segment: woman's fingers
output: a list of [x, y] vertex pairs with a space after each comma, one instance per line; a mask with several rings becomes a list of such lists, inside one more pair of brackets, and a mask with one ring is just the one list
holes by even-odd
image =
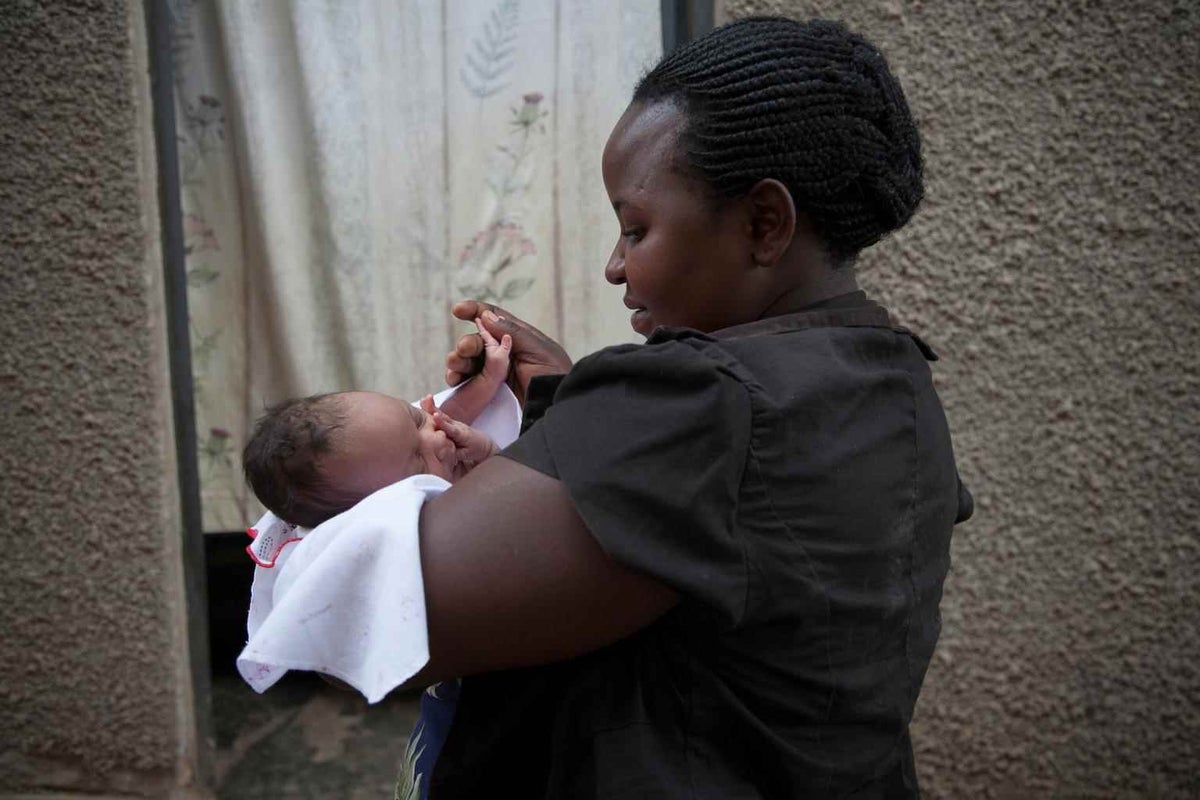
[[454, 304], [452, 308], [452, 314], [457, 318], [464, 321], [472, 321], [481, 316], [486, 311], [491, 311], [503, 315], [507, 315], [506, 311], [490, 304], [474, 300], [461, 300]]
[[478, 333], [464, 334], [456, 343], [454, 354], [465, 359], [472, 359], [477, 357], [483, 353], [484, 349], [484, 343]]
[[476, 357], [463, 357], [456, 352], [452, 352], [447, 355], [446, 362], [446, 368], [457, 372], [470, 373]]
[[523, 321], [507, 315], [501, 308], [490, 308], [482, 312], [479, 318], [483, 326], [497, 338], [506, 334], [519, 337], [530, 346], [547, 338], [537, 329]]
[[446, 371], [446, 381], [448, 385], [454, 386], [480, 372], [483, 364], [484, 345], [479, 333], [474, 333], [462, 336], [456, 344], [455, 349], [448, 354], [445, 361]]
[[455, 304], [451, 312], [459, 319], [476, 322], [498, 341], [505, 333], [513, 337], [514, 347], [518, 354], [525, 352], [536, 353], [543, 351], [561, 351], [561, 347], [535, 327], [517, 318], [501, 307], [473, 300], [464, 300]]
[[495, 308], [484, 311], [480, 318], [484, 327], [494, 336], [501, 340], [506, 335], [511, 337], [513, 354], [519, 361], [532, 365], [548, 367], [558, 372], [565, 372], [571, 367], [571, 360], [561, 345], [534, 327], [509, 315], [501, 309]]
[[[502, 308], [473, 300], [464, 300], [455, 304], [451, 310], [454, 316], [465, 321], [475, 322], [491, 336], [502, 343], [509, 336], [511, 365], [508, 375], [508, 384], [522, 404], [530, 380], [537, 375], [566, 373], [571, 367], [571, 359], [561, 346], [536, 328], [510, 314]], [[485, 345], [481, 333], [476, 333], [460, 339], [453, 353], [447, 359], [448, 381], [459, 382], [464, 378], [477, 374], [483, 370]]]
[[483, 325], [480, 319], [481, 314], [494, 308], [488, 304], [473, 300], [466, 300], [457, 302], [452, 308], [452, 314], [458, 319], [474, 322], [478, 332], [464, 335], [456, 342], [454, 350], [447, 355], [445, 363], [446, 369], [445, 378], [447, 385], [454, 386], [482, 372], [484, 367], [486, 350], [489, 343], [484, 338], [485, 334], [491, 340], [490, 344], [496, 344], [497, 337], [493, 336]]

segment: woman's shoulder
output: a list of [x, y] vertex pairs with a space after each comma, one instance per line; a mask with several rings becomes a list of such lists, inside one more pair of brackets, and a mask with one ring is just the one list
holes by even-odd
[[640, 431], [649, 424], [662, 430], [690, 426], [694, 420], [703, 420], [705, 429], [731, 431], [747, 427], [752, 412], [748, 388], [735, 365], [724, 363], [716, 341], [701, 333], [679, 329], [682, 334], [668, 338], [654, 336], [646, 344], [629, 344], [607, 347], [580, 360], [556, 385], [547, 414], [561, 420], [583, 414], [603, 413], [610, 429], [616, 430], [624, 425], [626, 433]]
[[717, 375], [729, 371], [723, 367], [729, 359], [717, 340], [699, 331], [683, 328], [659, 328], [645, 343], [615, 345], [603, 348], [579, 360], [569, 373], [568, 378], [582, 379], [636, 377], [654, 377], [661, 380], [682, 380], [707, 374]]

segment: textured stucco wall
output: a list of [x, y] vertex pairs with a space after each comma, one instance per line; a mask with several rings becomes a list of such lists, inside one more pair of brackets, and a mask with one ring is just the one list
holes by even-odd
[[166, 797], [191, 780], [192, 747], [187, 651], [181, 623], [179, 533], [163, 337], [160, 273], [141, 5], [112, 0], [72, 3], [5, 0], [0, 10], [0, 436], [0, 794], [55, 790]]
[[1200, 161], [1196, 153], [1200, 105], [1200, 5], [1182, 2], [897, 2], [760, 2], [725, 2], [728, 17], [760, 12], [842, 19], [881, 47], [901, 79], [925, 137], [928, 199], [911, 226], [864, 258], [863, 282], [938, 349], [944, 360], [935, 366], [964, 476], [977, 498], [977, 518], [958, 530], [944, 608], [944, 633], [919, 705], [914, 733], [925, 793], [931, 797], [1200, 797], [1200, 442], [1200, 287]]

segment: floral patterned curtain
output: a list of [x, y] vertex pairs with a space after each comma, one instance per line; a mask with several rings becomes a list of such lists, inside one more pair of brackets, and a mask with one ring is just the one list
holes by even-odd
[[177, 107], [205, 530], [241, 529], [258, 511], [241, 480], [239, 454], [254, 419], [266, 405], [289, 396], [349, 389], [371, 389], [410, 398], [440, 386], [444, 353], [465, 327], [449, 319], [448, 304], [465, 295], [495, 300], [559, 338], [576, 358], [606, 344], [633, 340], [618, 292], [604, 283], [602, 268], [618, 232], [600, 180], [599, 157], [608, 132], [626, 105], [635, 81], [661, 53], [658, 0], [616, 0], [606, 3], [524, 0], [174, 0]]

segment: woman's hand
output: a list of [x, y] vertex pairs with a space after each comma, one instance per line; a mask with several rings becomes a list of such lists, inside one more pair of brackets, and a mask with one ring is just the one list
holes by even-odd
[[[572, 362], [560, 345], [537, 329], [496, 306], [472, 300], [464, 300], [455, 304], [452, 312], [456, 318], [466, 321], [480, 320], [483, 327], [495, 338], [501, 341], [506, 335], [512, 338], [512, 350], [507, 382], [523, 407], [530, 380], [535, 376], [561, 374], [569, 371]], [[481, 356], [485, 355], [485, 345], [479, 333], [464, 335], [446, 358], [446, 382], [453, 386], [481, 371], [483, 367]]]

